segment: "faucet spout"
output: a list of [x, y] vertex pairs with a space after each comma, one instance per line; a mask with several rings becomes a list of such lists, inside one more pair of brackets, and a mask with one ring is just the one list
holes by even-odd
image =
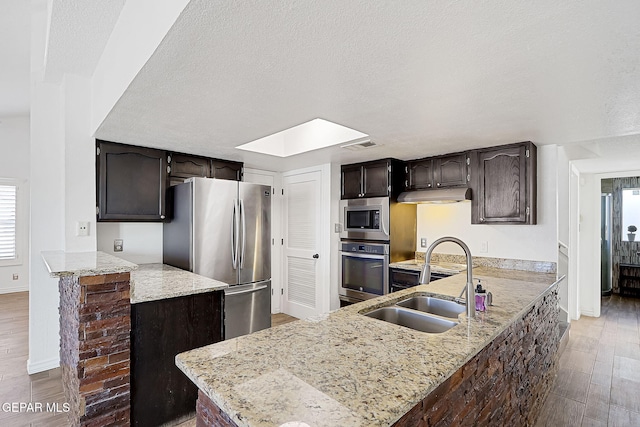
[[467, 317], [474, 318], [476, 313], [475, 310], [475, 290], [473, 286], [472, 267], [472, 257], [469, 247], [461, 240], [454, 237], [442, 237], [431, 244], [427, 250], [425, 257], [425, 265], [421, 273], [419, 280], [420, 284], [428, 284], [430, 281], [430, 263], [433, 251], [435, 247], [444, 242], [450, 242], [458, 244], [462, 248], [465, 253], [466, 258], [467, 272], [466, 295], [466, 299]]

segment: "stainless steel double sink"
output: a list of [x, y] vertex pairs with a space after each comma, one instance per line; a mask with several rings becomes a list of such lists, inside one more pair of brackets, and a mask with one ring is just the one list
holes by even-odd
[[438, 298], [426, 296], [415, 296], [399, 302], [392, 306], [381, 307], [363, 315], [426, 333], [441, 333], [447, 331], [459, 323], [450, 319], [457, 319], [459, 314], [465, 312], [465, 307], [454, 302]]

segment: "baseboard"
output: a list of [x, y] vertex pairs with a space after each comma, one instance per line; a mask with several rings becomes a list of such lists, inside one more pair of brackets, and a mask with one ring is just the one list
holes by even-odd
[[58, 357], [32, 363], [30, 359], [27, 360], [27, 371], [29, 375], [37, 373], [46, 371], [52, 369], [54, 369], [60, 366], [60, 361]]
[[26, 286], [20, 286], [5, 288], [0, 288], [0, 294], [16, 293], [21, 292], [25, 292], [29, 290], [28, 285]]
[[594, 311], [590, 310], [581, 310], [581, 315], [582, 315], [590, 317], [596, 317], [594, 313]]

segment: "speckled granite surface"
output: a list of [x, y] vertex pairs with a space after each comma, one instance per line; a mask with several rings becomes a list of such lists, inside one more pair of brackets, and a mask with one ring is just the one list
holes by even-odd
[[210, 398], [240, 426], [278, 426], [286, 422], [301, 421], [315, 427], [332, 426], [387, 426], [396, 421], [458, 369], [523, 313], [540, 297], [555, 288], [556, 275], [520, 271], [516, 272], [478, 268], [473, 271], [494, 295], [494, 306], [474, 319], [467, 319], [465, 314], [459, 315], [460, 324], [442, 334], [427, 334], [360, 315], [380, 306], [389, 305], [414, 294], [440, 295], [451, 300], [459, 294], [466, 281], [466, 275], [462, 274], [349, 306], [332, 313], [320, 320], [294, 322], [180, 354], [176, 358], [176, 364]]
[[44, 251], [41, 255], [46, 265], [51, 277], [74, 276], [92, 276], [106, 274], [129, 272], [136, 269], [137, 265], [119, 258], [100, 251], [86, 252], [77, 252], [77, 253], [58, 251]]
[[176, 297], [219, 290], [227, 288], [228, 284], [189, 272], [172, 266], [161, 264], [141, 264], [137, 270], [131, 273], [131, 302], [132, 304]]
[[[474, 267], [487, 267], [511, 270], [516, 270], [529, 271], [543, 273], [556, 273], [557, 266], [555, 262], [523, 260], [500, 258], [473, 256], [473, 263]], [[460, 255], [432, 253], [432, 262], [441, 263], [466, 263], [464, 255]], [[425, 252], [416, 252], [416, 261], [424, 263]]]

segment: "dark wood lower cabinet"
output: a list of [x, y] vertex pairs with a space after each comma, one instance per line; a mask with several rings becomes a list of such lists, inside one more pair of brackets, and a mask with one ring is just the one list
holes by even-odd
[[224, 291], [206, 293], [135, 304], [131, 306], [132, 327], [131, 338], [131, 426], [157, 426], [195, 413], [197, 396], [197, 387], [175, 366], [175, 356], [179, 353], [223, 340], [224, 322]]

